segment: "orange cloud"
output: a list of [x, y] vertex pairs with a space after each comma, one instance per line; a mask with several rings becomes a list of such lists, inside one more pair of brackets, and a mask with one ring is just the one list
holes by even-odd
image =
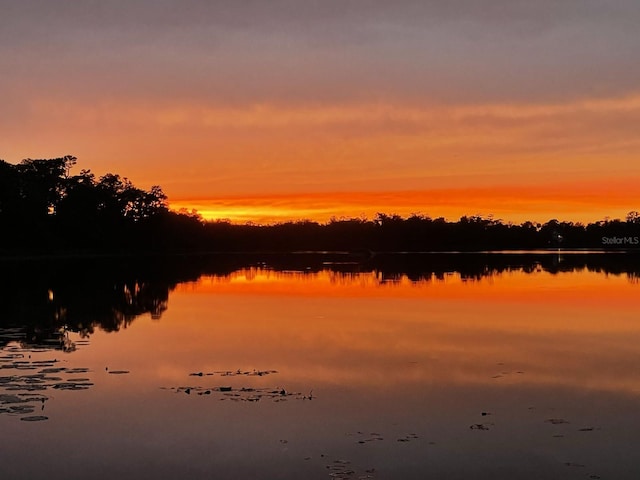
[[307, 104], [262, 103], [233, 106], [166, 99], [148, 100], [113, 98], [91, 104], [33, 96], [26, 125], [16, 125], [10, 136], [29, 142], [31, 157], [72, 153], [80, 158], [79, 168], [91, 168], [97, 175], [114, 170], [142, 186], [161, 184], [175, 208], [196, 208], [207, 218], [229, 218], [235, 221], [271, 222], [297, 218], [327, 220], [333, 216], [372, 216], [378, 211], [406, 214], [416, 212], [453, 219], [465, 214], [489, 214], [516, 221], [526, 218], [545, 220], [551, 217], [588, 221], [608, 216], [621, 216], [639, 204], [632, 181], [640, 178], [640, 142], [635, 127], [640, 119], [640, 95], [539, 104], [466, 104], [450, 105], [425, 102], [403, 103], [364, 101], [359, 103]]

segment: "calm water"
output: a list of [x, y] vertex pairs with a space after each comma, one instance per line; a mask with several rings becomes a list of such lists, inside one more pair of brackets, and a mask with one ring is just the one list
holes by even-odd
[[640, 479], [637, 443], [640, 420], [640, 286], [633, 258], [543, 255], [539, 257], [455, 257], [374, 265], [296, 261], [294, 266], [277, 262], [170, 271], [145, 267], [144, 274], [79, 264], [63, 276], [58, 266], [11, 265], [4, 276], [0, 336], [0, 479], [152, 478], [372, 479]]

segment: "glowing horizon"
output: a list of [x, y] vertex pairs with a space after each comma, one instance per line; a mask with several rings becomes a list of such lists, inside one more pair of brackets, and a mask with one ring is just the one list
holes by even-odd
[[542, 188], [534, 186], [482, 188], [453, 188], [424, 191], [377, 192], [342, 192], [218, 197], [214, 199], [196, 199], [170, 200], [169, 206], [175, 210], [195, 210], [206, 220], [222, 220], [238, 223], [268, 224], [307, 220], [325, 223], [333, 219], [365, 218], [372, 219], [379, 213], [390, 215], [395, 214], [406, 217], [416, 214], [434, 218], [443, 217], [449, 221], [457, 221], [460, 217], [478, 215], [515, 223], [527, 221], [542, 223], [552, 219], [585, 223], [590, 223], [605, 219], [624, 219], [627, 213], [640, 209], [640, 193], [635, 193], [634, 185], [636, 179], [626, 181], [610, 182], [605, 185], [583, 184], [546, 186]]
[[640, 139], [636, 133], [640, 115], [640, 37], [636, 32], [640, 17], [640, 4], [631, 1], [602, 6], [574, 0], [530, 4], [499, 0], [464, 2], [378, 1], [343, 5], [338, 2], [236, 2], [187, 0], [111, 2], [92, 7], [38, 0], [18, 1], [0, 17], [3, 111], [0, 121], [0, 158], [15, 164], [24, 158], [49, 158], [72, 154], [80, 159], [77, 168], [121, 174], [142, 188], [160, 184], [175, 208], [197, 209], [205, 217], [257, 223], [307, 219], [325, 221], [331, 218], [418, 213], [455, 220], [463, 215], [487, 214], [508, 221], [561, 219], [586, 222], [623, 215], [640, 207], [636, 185], [640, 178]]

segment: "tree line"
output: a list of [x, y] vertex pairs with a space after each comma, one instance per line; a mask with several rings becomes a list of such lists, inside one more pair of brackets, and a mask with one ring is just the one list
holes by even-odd
[[77, 251], [128, 251], [163, 248], [155, 245], [155, 240], [169, 234], [171, 224], [177, 228], [181, 221], [194, 222], [190, 216], [178, 214], [169, 210], [166, 196], [160, 186], [153, 186], [148, 190], [139, 188], [126, 178], [116, 174], [108, 173], [98, 178], [89, 170], [81, 170], [76, 176], [70, 173], [77, 161], [76, 157], [69, 155], [63, 157], [48, 159], [26, 159], [15, 165], [0, 160], [0, 249], [11, 251], [42, 252]]
[[399, 251], [462, 251], [558, 248], [584, 248], [631, 249], [640, 247], [640, 213], [631, 210], [625, 219], [606, 219], [588, 224], [551, 220], [542, 224], [529, 221], [517, 224], [482, 216], [464, 216], [455, 222], [418, 214], [404, 217], [394, 214], [378, 213], [373, 219], [361, 218], [334, 219], [324, 224], [307, 220], [268, 225], [236, 224], [221, 220], [205, 221], [195, 212], [176, 212], [169, 209], [166, 195], [158, 185], [147, 190], [138, 188], [126, 178], [110, 173], [97, 177], [87, 169], [72, 176], [71, 171], [78, 161], [74, 156], [67, 156], [51, 159], [26, 159], [14, 165], [0, 159], [0, 251], [10, 255], [16, 253], [83, 253], [204, 252], [208, 251], [233, 252], [346, 251], [364, 255], [368, 252]]

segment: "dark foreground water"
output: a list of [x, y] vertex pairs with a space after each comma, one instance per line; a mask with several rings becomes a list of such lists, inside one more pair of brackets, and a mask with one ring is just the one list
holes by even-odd
[[170, 269], [154, 258], [140, 268], [133, 261], [118, 265], [107, 262], [4, 264], [0, 302], [0, 479], [212, 479], [216, 478], [277, 479], [640, 479], [640, 462], [637, 456], [640, 421], [640, 295], [636, 259], [626, 256], [540, 254], [499, 256], [440, 256], [362, 261], [350, 258], [240, 259], [172, 260]]

